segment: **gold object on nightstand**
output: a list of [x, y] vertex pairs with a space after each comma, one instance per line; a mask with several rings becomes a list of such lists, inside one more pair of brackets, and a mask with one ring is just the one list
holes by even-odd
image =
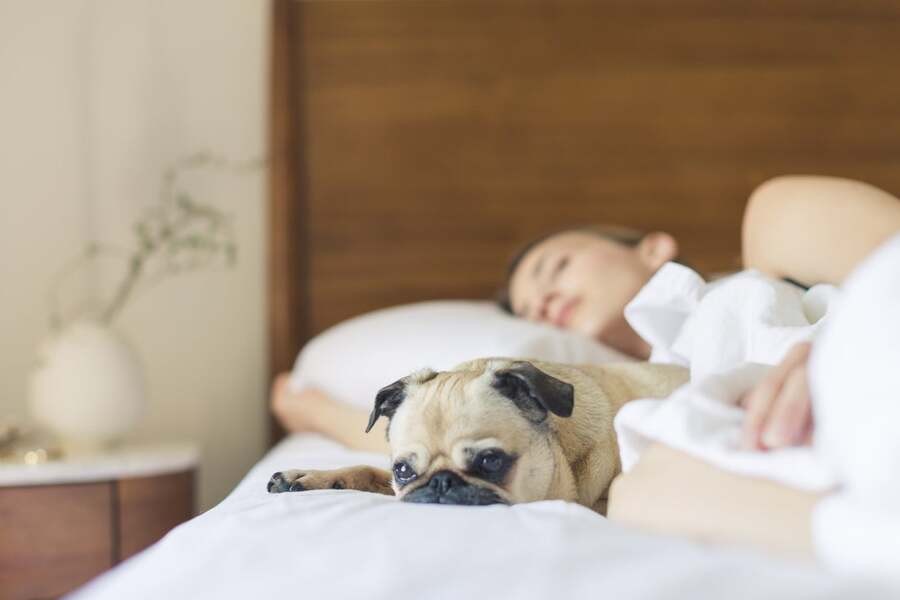
[[12, 424], [0, 425], [0, 462], [18, 464], [35, 465], [55, 460], [59, 460], [62, 456], [62, 452], [59, 446], [53, 443], [46, 434]]

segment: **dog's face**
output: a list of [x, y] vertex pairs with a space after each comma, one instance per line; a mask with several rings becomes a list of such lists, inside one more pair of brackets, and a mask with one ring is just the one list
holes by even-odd
[[417, 372], [379, 390], [367, 432], [382, 414], [390, 419], [388, 430], [393, 462], [393, 488], [400, 499], [409, 502], [476, 505], [535, 501], [549, 497], [559, 454], [550, 423], [549, 413], [564, 417], [571, 415], [574, 399], [573, 386], [541, 372], [530, 363], [519, 361], [489, 360], [470, 363], [473, 369], [435, 373], [429, 370]]

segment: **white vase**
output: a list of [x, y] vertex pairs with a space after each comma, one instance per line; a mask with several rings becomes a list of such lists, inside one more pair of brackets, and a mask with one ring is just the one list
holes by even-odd
[[133, 349], [111, 328], [92, 321], [79, 321], [70, 325], [41, 345], [38, 360], [30, 379], [30, 410], [35, 421], [49, 429], [57, 435], [64, 450], [71, 454], [100, 451], [116, 443], [137, 424], [145, 409], [145, 390], [142, 370]]

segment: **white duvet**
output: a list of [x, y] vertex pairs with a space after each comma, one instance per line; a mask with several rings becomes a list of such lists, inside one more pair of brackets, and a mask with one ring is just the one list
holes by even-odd
[[269, 495], [264, 487], [273, 471], [296, 467], [327, 468], [363, 463], [385, 466], [386, 457], [348, 451], [315, 435], [300, 435], [285, 440], [255, 466], [231, 495], [215, 508], [178, 527], [158, 543], [76, 592], [72, 597], [82, 600], [115, 599], [359, 598], [376, 599], [481, 598], [514, 599], [579, 598], [730, 599], [891, 598], [891, 592], [857, 581], [836, 578], [806, 564], [779, 562], [749, 552], [708, 547], [670, 538], [650, 536], [624, 529], [575, 504], [553, 501], [513, 506], [461, 507], [404, 504], [385, 496], [346, 490], [335, 490]]

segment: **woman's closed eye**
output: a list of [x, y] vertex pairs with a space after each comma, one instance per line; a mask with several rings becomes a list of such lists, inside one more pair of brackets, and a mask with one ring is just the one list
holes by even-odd
[[[541, 274], [541, 267], [545, 260], [543, 255], [539, 261], [537, 266], [532, 274], [533, 285], [540, 287], [544, 287], [551, 283], [569, 266], [571, 258], [569, 254], [565, 254], [556, 259], [551, 270], [545, 272], [544, 279], [544, 283], [540, 284]], [[545, 295], [539, 299], [535, 306], [528, 302], [523, 303], [518, 310], [513, 309], [513, 312], [520, 317], [533, 320], [541, 320], [546, 317], [545, 311], [547, 303], [549, 299], [549, 295]], [[531, 313], [533, 308], [536, 314]]]
[[565, 255], [559, 259], [555, 265], [551, 275], [551, 280], [555, 280], [560, 273], [569, 265], [570, 259], [569, 255]]

